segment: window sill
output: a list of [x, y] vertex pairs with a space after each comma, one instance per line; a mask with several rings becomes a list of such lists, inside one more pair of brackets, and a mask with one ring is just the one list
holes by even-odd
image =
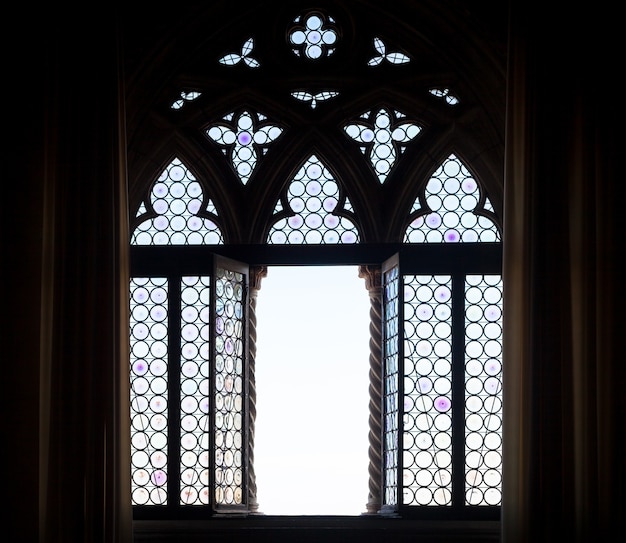
[[222, 538], [230, 543], [242, 541], [259, 543], [270, 542], [295, 541], [299, 543], [347, 543], [353, 541], [369, 541], [403, 543], [422, 538], [429, 542], [500, 542], [500, 522], [481, 520], [457, 521], [438, 521], [382, 517], [377, 515], [347, 516], [285, 516], [255, 515], [246, 517], [230, 518], [215, 518], [204, 520], [134, 520], [134, 541], [155, 543], [207, 541], [207, 536]]

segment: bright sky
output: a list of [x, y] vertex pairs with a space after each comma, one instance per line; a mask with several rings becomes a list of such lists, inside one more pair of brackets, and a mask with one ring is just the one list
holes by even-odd
[[271, 267], [262, 282], [257, 301], [257, 346], [256, 367], [257, 410], [254, 460], [260, 513], [287, 515], [359, 515], [366, 510], [368, 489], [369, 319], [370, 302], [364, 279], [358, 278], [358, 267]]

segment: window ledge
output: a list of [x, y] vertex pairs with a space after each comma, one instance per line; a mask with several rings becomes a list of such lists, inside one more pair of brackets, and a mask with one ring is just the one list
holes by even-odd
[[370, 541], [402, 543], [422, 538], [429, 542], [500, 542], [500, 522], [480, 520], [460, 521], [438, 521], [382, 517], [377, 515], [347, 516], [275, 516], [256, 515], [247, 517], [229, 518], [216, 518], [204, 520], [134, 520], [134, 541], [155, 543], [207, 541], [207, 536], [223, 538], [230, 543], [242, 541], [260, 543], [268, 542], [295, 541], [299, 543], [336, 543], [345, 543], [353, 541]]

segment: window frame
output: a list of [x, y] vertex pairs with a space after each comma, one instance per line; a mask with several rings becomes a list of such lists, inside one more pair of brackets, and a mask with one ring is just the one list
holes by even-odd
[[[502, 260], [501, 242], [487, 243], [427, 244], [376, 244], [279, 246], [275, 245], [163, 246], [130, 246], [130, 277], [165, 277], [177, 279], [184, 276], [212, 273], [216, 263], [223, 260], [248, 269], [282, 265], [322, 265], [326, 266], [341, 265], [372, 266], [381, 268], [392, 259], [401, 263], [401, 274], [446, 274], [457, 278], [474, 274], [501, 274]], [[438, 520], [482, 520], [493, 521], [499, 519], [500, 507], [459, 505], [457, 500], [453, 506], [405, 506], [401, 502], [395, 507], [385, 506], [383, 492], [384, 454], [380, 450], [381, 490], [381, 507], [378, 513], [381, 517], [398, 517], [407, 519]], [[255, 516], [254, 508], [248, 510], [253, 497], [246, 493], [246, 505], [239, 507], [216, 507], [212, 501], [208, 506], [171, 504], [165, 506], [157, 505], [133, 506], [135, 520], [153, 520], [166, 518], [171, 521], [183, 519], [205, 519], [223, 516]], [[250, 422], [248, 418], [249, 380], [247, 376], [244, 384], [245, 436], [245, 489], [249, 486], [255, 467], [248, 465], [248, 445], [247, 436]], [[384, 391], [380, 390], [380, 395], [382, 442], [384, 442]], [[252, 284], [247, 292], [246, 310], [250, 310]], [[246, 377], [251, 355], [246, 346]], [[455, 439], [457, 444], [464, 438], [464, 433]], [[256, 317], [250, 314], [246, 319], [247, 329], [249, 320]], [[398, 466], [398, 480], [401, 481], [401, 466]], [[383, 360], [383, 352], [373, 354]], [[455, 327], [464, 327], [464, 323], [455, 323]], [[215, 479], [210, 476], [211, 489]], [[249, 345], [249, 334], [245, 343]], [[371, 323], [377, 325], [382, 327], [382, 323]], [[176, 407], [174, 415], [179, 412]]]
[[[363, 55], [340, 49], [329, 60], [333, 70], [327, 74], [311, 61], [302, 71], [295, 66], [301, 62], [285, 52], [284, 22], [294, 23], [293, 16], [308, 7], [299, 3], [284, 5], [265, 19], [270, 41], [258, 41], [248, 60], [262, 60], [263, 70], [248, 70], [244, 64], [207, 68], [207, 62], [227, 53], [243, 53], [236, 37], [257, 36], [259, 13], [224, 10], [210, 39], [206, 41], [206, 25], [201, 25], [202, 41], [211, 46], [194, 57], [198, 64], [189, 63], [179, 72], [179, 59], [188, 57], [193, 41], [172, 36], [172, 74], [162, 69], [158, 90], [151, 79], [143, 95], [152, 119], [159, 119], [176, 130], [176, 136], [159, 139], [154, 122], [130, 124], [133, 141], [130, 158], [133, 174], [132, 209], [138, 209], [138, 196], [152, 179], [153, 166], [168, 154], [179, 156], [194, 170], [219, 212], [218, 223], [228, 237], [227, 243], [213, 248], [215, 252], [261, 265], [302, 264], [378, 266], [396, 252], [411, 252], [399, 243], [361, 243], [357, 246], [288, 246], [244, 245], [261, 242], [277, 195], [284, 202], [281, 185], [289, 174], [291, 160], [267, 154], [260, 183], [250, 182], [245, 188], [228, 186], [232, 177], [230, 169], [221, 164], [219, 151], [201, 145], [195, 122], [201, 114], [216, 120], [239, 107], [262, 104], [263, 113], [276, 120], [287, 108], [286, 125], [296, 130], [297, 138], [290, 137], [283, 154], [297, 161], [304, 148], [313, 148], [335, 170], [359, 217], [359, 229], [363, 240], [398, 241], [403, 227], [405, 204], [414, 199], [424, 173], [448, 151], [454, 149], [467, 165], [475, 169], [496, 210], [491, 218], [501, 230], [502, 194], [501, 172], [502, 140], [497, 116], [490, 116], [489, 111], [499, 112], [498, 74], [488, 62], [467, 71], [468, 60], [474, 50], [469, 42], [460, 42], [434, 25], [421, 28], [403, 22], [426, 20], [422, 17], [401, 18], [401, 12], [382, 9], [380, 19], [367, 10], [353, 10], [332, 2], [324, 6], [341, 25], [345, 43], [365, 45]], [[371, 186], [368, 180], [370, 169], [355, 146], [337, 138], [319, 142], [317, 136], [331, 124], [333, 129], [352, 121], [365, 110], [372, 112], [378, 104], [401, 108], [410, 117], [425, 122], [419, 156], [406, 154], [384, 186]], [[414, 70], [415, 63], [394, 67], [384, 60], [378, 68], [365, 67], [343, 70], [345, 61], [353, 68], [377, 53], [366, 40], [378, 35], [384, 37], [389, 53], [406, 50], [428, 71]], [[304, 101], [293, 104], [287, 94], [294, 89], [311, 91], [327, 89], [329, 80], [337, 83], [338, 99], [319, 103], [316, 111], [306, 109]], [[447, 522], [434, 526], [394, 517], [393, 526], [403, 525], [414, 534], [451, 534], [458, 528]], [[361, 529], [364, 519], [346, 519], [340, 528], [330, 517], [309, 522], [300, 518], [294, 529], [326, 526], [330, 530], [346, 527]], [[177, 99], [181, 88], [206, 91], [195, 103], [186, 102], [181, 112], [168, 110], [175, 88]], [[265, 529], [293, 527], [292, 519], [265, 519], [248, 517], [244, 527]], [[210, 519], [198, 530], [199, 538], [205, 528], [232, 535], [220, 520]], [[464, 527], [462, 532], [482, 534], [478, 521]], [[497, 540], [495, 524], [484, 525], [488, 539]], [[309, 133], [301, 129], [301, 120], [313, 124]], [[154, 154], [144, 152], [149, 142], [156, 143]], [[477, 91], [486, 86], [497, 89], [492, 94]], [[430, 258], [439, 251], [422, 248]], [[441, 21], [449, 21], [449, 14], [441, 12]], [[376, 27], [389, 33], [368, 32]], [[179, 533], [194, 531], [186, 525]], [[452, 108], [446, 96], [456, 99]], [[440, 94], [426, 94], [438, 87]], [[231, 522], [233, 530], [244, 525]], [[390, 79], [381, 86], [380, 76]], [[338, 111], [332, 120], [328, 110]], [[271, 93], [265, 95], [270, 79]], [[384, 519], [386, 535], [390, 524]], [[339, 159], [337, 149], [345, 153]], [[287, 78], [280, 75], [287, 68]]]
[[[385, 461], [385, 385], [383, 385], [381, 408], [383, 431], [383, 455], [381, 459], [382, 482], [380, 514], [387, 516], [429, 520], [496, 520], [500, 518], [500, 506], [474, 506], [465, 504], [465, 447], [466, 433], [464, 423], [466, 393], [464, 379], [465, 352], [464, 345], [466, 324], [464, 317], [465, 309], [464, 298], [465, 278], [470, 275], [502, 275], [502, 254], [500, 242], [484, 243], [421, 245], [408, 245], [382, 263], [381, 271], [383, 292], [385, 287], [384, 278], [386, 273], [394, 267], [398, 270], [399, 291], [398, 326], [399, 337], [397, 341], [398, 355], [398, 422], [396, 484], [397, 504], [385, 504], [385, 483], [384, 479]], [[452, 313], [451, 317], [452, 335], [452, 354], [451, 359], [453, 420], [452, 427], [452, 504], [444, 506], [425, 505], [421, 506], [404, 504], [402, 477], [404, 467], [402, 459], [404, 426], [402, 399], [404, 388], [404, 366], [406, 359], [404, 352], [404, 308], [403, 277], [411, 275], [450, 275], [452, 287]], [[380, 325], [383, 333], [381, 344], [382, 374], [383, 383], [386, 375], [385, 363], [386, 329], [384, 322]], [[385, 300], [383, 295], [381, 316], [385, 320]], [[430, 254], [431, 258], [437, 253], [436, 264], [423, 256]], [[455, 395], [460, 396], [462, 400], [454, 400]], [[432, 248], [432, 250], [420, 251], [421, 248]]]

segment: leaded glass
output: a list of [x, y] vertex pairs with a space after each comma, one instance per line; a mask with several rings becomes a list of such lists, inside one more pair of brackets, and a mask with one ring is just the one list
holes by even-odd
[[501, 505], [502, 430], [502, 281], [500, 275], [466, 276], [465, 287], [465, 444], [465, 481], [466, 487], [465, 500], [468, 505]]
[[[480, 197], [480, 186], [462, 162], [454, 155], [450, 155], [438, 168], [427, 183], [424, 196], [428, 209], [422, 209], [419, 197], [415, 200], [411, 214], [416, 217], [407, 228], [404, 239], [405, 243], [426, 243], [491, 242], [500, 241], [500, 233], [491, 219], [477, 214]], [[491, 210], [491, 203], [485, 199], [484, 210]]]
[[218, 505], [241, 505], [244, 500], [244, 470], [243, 459], [245, 442], [244, 433], [244, 373], [245, 341], [244, 276], [240, 273], [224, 268], [217, 268], [216, 275], [215, 337], [215, 379], [214, 386], [215, 420], [214, 424], [215, 440], [215, 500]]
[[368, 61], [368, 66], [376, 66], [380, 64], [384, 61], [386, 61], [392, 64], [402, 64], [407, 63], [411, 60], [408, 56], [400, 52], [392, 52], [388, 53], [386, 45], [380, 38], [376, 37], [374, 40], [374, 47], [379, 54]]
[[359, 241], [358, 231], [352, 221], [345, 216], [353, 214], [348, 209], [349, 203], [345, 201], [343, 210], [338, 206], [341, 202], [341, 195], [338, 184], [331, 173], [316, 156], [312, 155], [294, 176], [288, 188], [287, 202], [292, 214], [276, 221], [269, 232], [268, 244], [351, 244]]
[[180, 415], [181, 435], [180, 439], [181, 471], [180, 475], [181, 479], [180, 500], [182, 504], [208, 504], [210, 500], [209, 487], [209, 400], [210, 360], [209, 345], [210, 277], [183, 277], [181, 283], [181, 349], [180, 372]]
[[384, 448], [383, 469], [384, 490], [383, 503], [388, 506], [394, 506], [398, 504], [398, 468], [399, 432], [398, 428], [399, 408], [399, 393], [398, 389], [399, 373], [399, 355], [398, 351], [399, 337], [399, 278], [398, 267], [394, 266], [384, 273], [383, 295], [384, 319], [383, 333], [384, 347], [384, 396], [383, 400], [384, 434], [383, 450]]
[[432, 95], [445, 100], [447, 104], [451, 105], [455, 105], [459, 103], [458, 98], [453, 94], [452, 94], [448, 88], [433, 88], [429, 90]]
[[189, 92], [181, 91], [180, 94], [180, 99], [178, 99], [172, 103], [171, 108], [176, 110], [180, 109], [184, 106], [186, 102], [189, 102], [195, 100], [200, 97], [202, 93], [194, 91]]
[[166, 491], [168, 451], [168, 403], [167, 399], [168, 381], [168, 283], [166, 278], [133, 278], [130, 283], [130, 355], [131, 423], [131, 478], [132, 504], [137, 505], [155, 504], [160, 505], [168, 503]]
[[[442, 138], [433, 133], [415, 145], [426, 125], [393, 107], [364, 101], [379, 94], [374, 87], [357, 99], [361, 69], [380, 76], [396, 99], [403, 94], [394, 75], [414, 77], [401, 67], [416, 58], [378, 37], [367, 42], [350, 28], [350, 43], [367, 45], [368, 51], [343, 52], [342, 29], [331, 16], [311, 11], [286, 19], [277, 40], [249, 38], [224, 50], [216, 35], [205, 43], [219, 45], [216, 78], [189, 73], [177, 81], [209, 81], [217, 99], [207, 110], [189, 105], [207, 90], [187, 88], [158, 108], [189, 109], [190, 115], [166, 114], [177, 125], [175, 143], [208, 171], [220, 161], [220, 210], [228, 211], [223, 223], [206, 192], [210, 180], [197, 180], [178, 157], [172, 160], [136, 207], [132, 246], [224, 244], [221, 226], [230, 226], [226, 238], [241, 241], [226, 248], [237, 258], [249, 256], [247, 244], [264, 231], [266, 245], [366, 244], [348, 249], [292, 250], [265, 247], [255, 265], [265, 266], [264, 258], [322, 264], [342, 258], [367, 260], [398, 241], [392, 214], [406, 194], [418, 194], [405, 221], [404, 244], [501, 241], [492, 204], [465, 164], [453, 154], [441, 162], [428, 180], [411, 190], [416, 170], [452, 142], [463, 154], [473, 147], [460, 140], [451, 126], [459, 119], [448, 109], [460, 100], [438, 77], [416, 78], [434, 85], [420, 91], [434, 108], [427, 115]], [[396, 254], [367, 287], [371, 295], [370, 499], [366, 508], [412, 515], [467, 515], [464, 506], [481, 506], [482, 511], [501, 504], [502, 426], [502, 283], [500, 275], [465, 275], [500, 272], [502, 263], [492, 258], [499, 246], [487, 248], [487, 263], [475, 260], [469, 247], [402, 247], [403, 265]], [[254, 303], [247, 299], [247, 265], [188, 248], [132, 248], [131, 315], [131, 332], [132, 504], [167, 506], [173, 517], [216, 514], [257, 512], [254, 446], [256, 404]], [[359, 218], [342, 183], [332, 172], [368, 173], [372, 172], [353, 195]], [[275, 112], [282, 96], [286, 110], [279, 123], [258, 112], [255, 106]], [[225, 103], [220, 95], [236, 101], [216, 116], [200, 117]], [[272, 60], [269, 74], [256, 57], [255, 46]], [[212, 156], [205, 157], [192, 134], [200, 135]], [[161, 142], [148, 160], [155, 160], [170, 143]], [[356, 73], [342, 65], [360, 58]], [[139, 514], [153, 515], [156, 508], [137, 507]], [[322, 163], [316, 149], [335, 162]], [[267, 186], [255, 178], [268, 171]], [[241, 84], [244, 92], [227, 93]], [[279, 76], [279, 86], [266, 83]], [[283, 52], [271, 49], [281, 43]]]
[[145, 201], [140, 208], [138, 217], [150, 215], [135, 228], [131, 240], [131, 245], [176, 245], [223, 244], [223, 239], [220, 229], [213, 220], [200, 216], [207, 213], [217, 218], [217, 213], [210, 199], [202, 211], [203, 197], [202, 187], [193, 175], [179, 159], [175, 158], [161, 174], [154, 184], [150, 193], [150, 206], [152, 213], [147, 213]]
[[232, 66], [242, 62], [250, 68], [258, 68], [260, 65], [259, 61], [252, 57], [250, 55], [254, 47], [254, 38], [250, 38], [245, 41], [241, 48], [240, 53], [230, 53], [219, 59], [219, 63], [229, 66]]
[[304, 102], [309, 102], [311, 109], [316, 109], [318, 101], [324, 101], [339, 95], [339, 93], [335, 91], [322, 91], [314, 94], [306, 91], [295, 91], [290, 94], [295, 98]]
[[335, 50], [334, 45], [338, 39], [338, 35], [336, 30], [332, 28], [336, 22], [330, 17], [327, 18], [319, 13], [312, 13], [305, 17], [303, 22], [301, 16], [295, 19], [293, 28], [289, 33], [289, 40], [292, 46], [292, 51], [295, 55], [300, 56], [304, 55], [308, 59], [315, 60], [320, 58], [325, 55], [331, 55]]
[[361, 151], [368, 157], [381, 184], [384, 183], [395, 163], [399, 153], [404, 152], [407, 143], [414, 139], [421, 132], [421, 127], [412, 122], [399, 122], [405, 115], [397, 111], [392, 111], [382, 108], [375, 113], [371, 111], [360, 116], [361, 122], [349, 124], [344, 128], [349, 137], [361, 144]]
[[221, 146], [225, 155], [229, 155], [234, 169], [243, 184], [247, 184], [260, 156], [266, 153], [268, 145], [278, 138], [284, 130], [280, 127], [269, 123], [264, 115], [257, 113], [251, 113], [243, 110], [237, 117], [235, 113], [226, 114], [223, 123], [216, 123], [210, 126], [206, 132], [208, 137]]
[[408, 505], [451, 505], [452, 496], [452, 334], [451, 325], [452, 305], [451, 276], [404, 276], [404, 351], [403, 482], [403, 504]]

